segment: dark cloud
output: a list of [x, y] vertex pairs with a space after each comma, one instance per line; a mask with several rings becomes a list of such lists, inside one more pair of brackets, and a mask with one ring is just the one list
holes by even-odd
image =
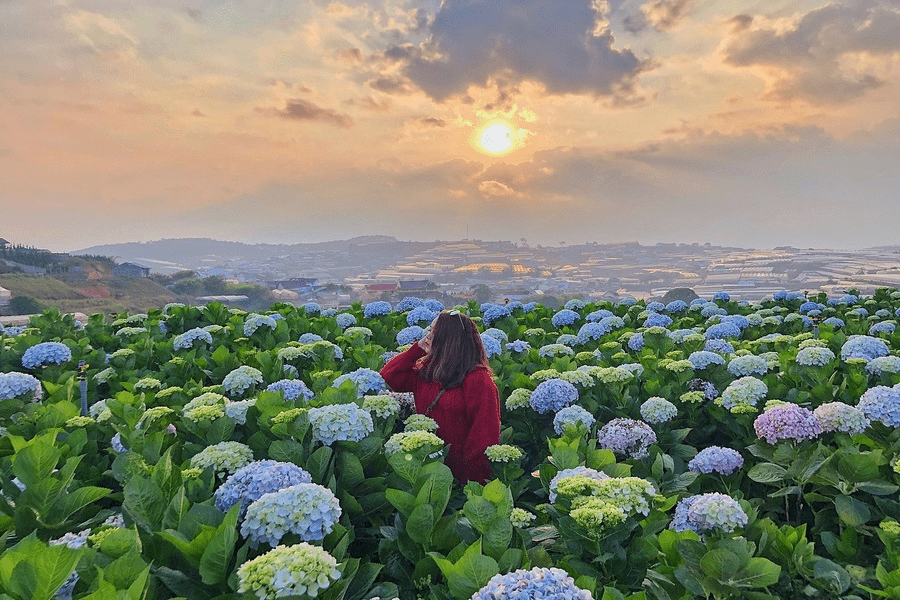
[[342, 114], [330, 109], [320, 107], [304, 99], [292, 99], [287, 101], [286, 105], [284, 109], [274, 109], [276, 114], [286, 119], [308, 121], [317, 121], [327, 123], [341, 127], [348, 127], [352, 125], [352, 121], [348, 115]]
[[446, 126], [446, 122], [445, 120], [433, 117], [421, 117], [417, 119], [418, 123], [424, 126], [431, 127], [437, 127], [441, 128]]
[[552, 94], [585, 93], [613, 95], [621, 83], [636, 76], [644, 66], [631, 50], [615, 48], [613, 34], [607, 29], [597, 27], [599, 16], [590, 0], [568, 0], [564, 2], [549, 2], [545, 0], [519, 0], [514, 7], [494, 0], [445, 0], [429, 26], [430, 40], [420, 45], [393, 45], [385, 51], [385, 57], [403, 62], [403, 73], [431, 97], [439, 101], [465, 93], [470, 84], [486, 86], [501, 78], [514, 84], [527, 80], [539, 82]]
[[802, 98], [817, 103], [846, 102], [884, 84], [877, 76], [861, 67], [855, 67], [842, 59], [853, 53], [866, 53], [872, 56], [888, 57], [900, 51], [900, 10], [863, 0], [852, 5], [830, 4], [805, 14], [794, 26], [786, 30], [769, 27], [752, 27], [753, 19], [743, 14], [733, 20], [737, 26], [726, 43], [724, 54], [727, 63], [737, 66], [763, 66], [777, 68], [783, 75], [769, 92], [769, 96], [778, 99]]
[[379, 77], [368, 82], [368, 85], [373, 89], [389, 94], [408, 94], [410, 91], [405, 81], [396, 77]]

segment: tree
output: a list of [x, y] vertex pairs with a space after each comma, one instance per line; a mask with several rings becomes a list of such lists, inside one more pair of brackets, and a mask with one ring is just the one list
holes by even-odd
[[28, 296], [16, 296], [10, 299], [9, 309], [13, 315], [22, 315], [41, 313], [45, 307], [35, 299]]
[[667, 304], [676, 300], [681, 300], [688, 304], [699, 296], [690, 288], [682, 288], [675, 288], [668, 291], [663, 297], [661, 301], [662, 303]]
[[483, 284], [475, 284], [470, 287], [470, 290], [473, 294], [475, 300], [480, 303], [484, 303], [489, 302], [493, 299], [494, 295], [493, 291], [487, 286]]

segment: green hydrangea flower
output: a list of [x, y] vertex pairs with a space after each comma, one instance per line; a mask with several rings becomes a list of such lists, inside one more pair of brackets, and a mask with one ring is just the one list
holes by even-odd
[[490, 461], [495, 462], [514, 462], [520, 460], [523, 456], [522, 451], [517, 447], [510, 445], [491, 445], [486, 448], [485, 453]]
[[532, 521], [536, 520], [537, 516], [521, 508], [513, 508], [509, 517], [513, 527], [522, 529], [530, 525]]
[[95, 422], [93, 418], [86, 416], [77, 416], [70, 418], [65, 422], [65, 426], [70, 428], [74, 428], [85, 427]]
[[705, 393], [702, 391], [690, 391], [681, 395], [679, 399], [683, 402], [688, 403], [702, 403], [705, 399]]
[[233, 474], [238, 470], [253, 461], [253, 452], [247, 445], [233, 441], [225, 441], [206, 448], [191, 458], [190, 463], [191, 467], [204, 469], [211, 468], [222, 480]]
[[261, 600], [271, 600], [291, 595], [314, 597], [340, 578], [341, 574], [337, 567], [337, 561], [323, 549], [304, 542], [290, 546], [280, 545], [266, 553], [241, 565], [237, 572], [240, 593], [251, 593]]
[[292, 422], [304, 412], [308, 412], [308, 409], [302, 408], [293, 408], [277, 413], [272, 419], [273, 424], [278, 423], [282, 423], [287, 424]]
[[400, 408], [399, 402], [390, 395], [377, 395], [373, 396], [366, 396], [363, 400], [363, 408], [370, 411], [376, 416], [382, 418], [388, 418], [399, 414]]
[[505, 401], [506, 410], [515, 410], [526, 407], [530, 407], [530, 402], [531, 390], [523, 388], [519, 388], [512, 391]]
[[213, 392], [206, 392], [188, 402], [183, 409], [183, 415], [185, 419], [195, 422], [213, 420], [225, 416], [225, 406], [227, 399], [223, 395]]
[[438, 430], [438, 425], [434, 419], [420, 414], [414, 414], [407, 418], [404, 422], [405, 431], [421, 431], [434, 432]]
[[398, 433], [391, 436], [384, 444], [384, 450], [386, 455], [391, 455], [401, 452], [413, 452], [423, 447], [442, 447], [444, 444], [443, 440], [433, 433], [426, 431], [418, 430], [420, 431], [407, 431]]
[[574, 500], [569, 515], [577, 524], [586, 529], [590, 536], [596, 538], [602, 535], [603, 531], [622, 523], [626, 517], [625, 511], [620, 507], [596, 497], [581, 497]]

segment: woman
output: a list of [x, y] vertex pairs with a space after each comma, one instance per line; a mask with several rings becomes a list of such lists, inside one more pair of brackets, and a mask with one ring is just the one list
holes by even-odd
[[491, 469], [484, 452], [488, 446], [499, 444], [500, 426], [499, 396], [479, 333], [473, 321], [469, 317], [455, 310], [441, 313], [433, 322], [429, 334], [406, 351], [392, 358], [381, 370], [381, 375], [392, 390], [400, 392], [413, 392], [417, 412], [433, 418], [438, 424], [437, 434], [449, 447], [447, 463], [456, 478], [463, 483], [471, 480], [483, 483], [490, 479]]

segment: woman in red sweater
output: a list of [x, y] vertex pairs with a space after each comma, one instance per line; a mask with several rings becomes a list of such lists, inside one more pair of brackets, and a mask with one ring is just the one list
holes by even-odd
[[400, 392], [413, 392], [417, 411], [434, 419], [438, 425], [437, 435], [449, 446], [448, 465], [456, 478], [463, 483], [472, 480], [483, 483], [490, 479], [491, 469], [484, 451], [488, 446], [499, 444], [500, 426], [499, 396], [479, 333], [474, 323], [468, 316], [455, 311], [441, 312], [432, 324], [429, 334], [406, 351], [392, 358], [381, 370], [381, 375], [392, 390]]

